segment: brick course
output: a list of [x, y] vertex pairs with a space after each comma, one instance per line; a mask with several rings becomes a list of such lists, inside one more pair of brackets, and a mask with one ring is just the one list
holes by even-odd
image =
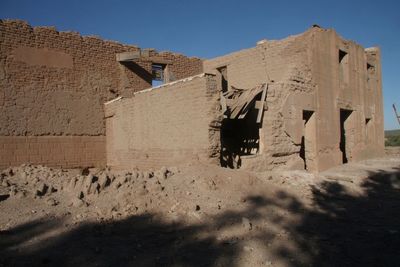
[[215, 76], [205, 74], [189, 78], [187, 81], [180, 81], [147, 91], [138, 93], [133, 97], [114, 101], [105, 105], [107, 120], [107, 165], [116, 168], [155, 168], [177, 164], [190, 159], [197, 159], [209, 161], [217, 160], [219, 156], [219, 134], [218, 129], [214, 130], [212, 123], [218, 119], [219, 112], [218, 91], [216, 85]]
[[5, 168], [11, 166], [17, 166], [24, 163], [39, 164], [50, 166], [70, 168], [92, 166], [105, 166], [105, 136], [15, 136], [4, 136], [0, 138], [0, 168]]

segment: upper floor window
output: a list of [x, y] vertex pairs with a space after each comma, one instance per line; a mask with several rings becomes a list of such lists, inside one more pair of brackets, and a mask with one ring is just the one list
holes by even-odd
[[161, 64], [152, 64], [152, 85], [153, 87], [158, 86], [163, 84], [165, 80], [165, 72], [164, 74], [165, 69], [165, 65]]
[[343, 50], [339, 49], [338, 55], [339, 69], [339, 75], [340, 83], [341, 85], [348, 84], [349, 80], [349, 57], [347, 52]]

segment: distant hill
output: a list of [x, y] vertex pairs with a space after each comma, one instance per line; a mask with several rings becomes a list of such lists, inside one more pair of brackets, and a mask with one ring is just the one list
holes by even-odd
[[386, 131], [385, 132], [385, 146], [400, 146], [400, 130], [388, 130]]
[[400, 129], [396, 130], [386, 130], [385, 133], [385, 137], [394, 136], [399, 136], [400, 134]]

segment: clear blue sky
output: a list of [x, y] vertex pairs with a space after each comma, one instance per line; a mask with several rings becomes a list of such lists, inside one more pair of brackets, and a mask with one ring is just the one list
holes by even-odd
[[61, 31], [71, 30], [79, 32], [83, 35], [98, 35], [105, 39], [114, 40], [129, 44], [135, 44], [145, 48], [155, 48], [160, 51], [169, 50], [203, 58], [210, 58], [237, 50], [254, 46], [257, 41], [263, 39], [278, 39], [304, 31], [314, 23], [326, 28], [334, 28], [344, 38], [354, 40], [365, 47], [379, 46], [382, 51], [385, 129], [396, 129], [400, 128], [395, 119], [391, 105], [395, 102], [400, 110], [400, 0], [362, 1], [357, 0], [315, 1], [267, 1], [246, 0], [240, 1], [202, 0], [192, 1], [164, 0], [120, 1], [68, 0], [64, 1], [50, 0], [0, 0], [0, 18], [16, 18], [25, 20], [34, 26], [54, 26]]

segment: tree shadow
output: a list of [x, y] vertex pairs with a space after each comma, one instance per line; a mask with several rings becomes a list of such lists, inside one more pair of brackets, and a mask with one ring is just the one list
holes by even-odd
[[[261, 252], [274, 260], [273, 264], [280, 266], [397, 266], [400, 261], [400, 192], [398, 186], [400, 182], [400, 168], [392, 172], [371, 172], [362, 185], [363, 193], [359, 195], [350, 194], [342, 183], [336, 182], [324, 182], [312, 188], [312, 205], [307, 205], [299, 198], [282, 191], [271, 196], [249, 195], [245, 200], [245, 208], [228, 210], [211, 217], [206, 221], [188, 224], [180, 222], [170, 223], [153, 214], [136, 215], [119, 221], [83, 224], [76, 228], [45, 240], [33, 248], [27, 249], [17, 249], [32, 238], [54, 228], [58, 225], [51, 221], [35, 221], [17, 227], [0, 235], [0, 265], [11, 266], [78, 266], [82, 265], [89, 266], [237, 266], [239, 261], [250, 256], [242, 251], [247, 241], [258, 242], [261, 246]], [[228, 239], [223, 236], [232, 229], [240, 229], [232, 234]], [[282, 234], [286, 234], [286, 239], [278, 240]], [[253, 264], [262, 265], [262, 261]]]
[[[400, 168], [396, 168], [391, 172], [383, 171], [371, 172], [361, 185], [363, 191], [361, 195], [350, 194], [342, 184], [337, 182], [322, 182], [318, 187], [314, 186], [312, 190], [313, 196], [313, 208], [309, 209], [303, 217], [301, 223], [293, 226], [293, 236], [299, 250], [295, 252], [308, 256], [310, 266], [399, 266], [400, 258], [400, 176]], [[302, 262], [294, 261], [293, 266], [299, 266]], [[286, 251], [283, 247], [281, 256], [285, 256]], [[295, 260], [297, 255], [291, 255]]]

